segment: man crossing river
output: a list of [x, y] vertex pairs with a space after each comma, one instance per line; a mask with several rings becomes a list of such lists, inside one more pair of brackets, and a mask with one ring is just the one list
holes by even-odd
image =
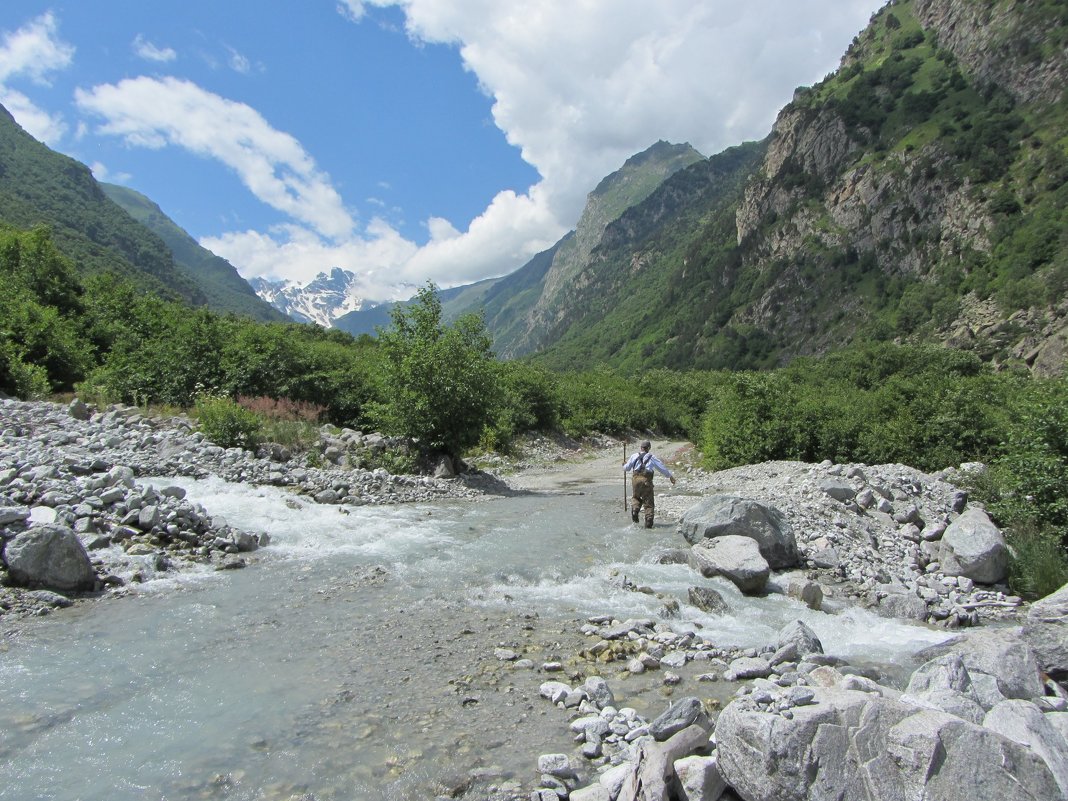
[[645, 528], [652, 528], [654, 516], [654, 499], [653, 482], [654, 470], [667, 477], [673, 486], [677, 480], [662, 461], [650, 452], [652, 444], [648, 441], [643, 441], [640, 446], [640, 450], [624, 463], [623, 468], [625, 472], [632, 472], [632, 484], [631, 515], [633, 522], [638, 522], [640, 509], [645, 508]]

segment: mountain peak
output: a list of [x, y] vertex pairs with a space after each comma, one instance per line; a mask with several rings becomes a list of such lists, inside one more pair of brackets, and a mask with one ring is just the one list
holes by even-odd
[[362, 296], [357, 273], [335, 266], [328, 273], [320, 272], [312, 280], [302, 284], [286, 280], [273, 282], [263, 279], [253, 279], [251, 284], [261, 298], [297, 322], [314, 323], [326, 328], [333, 327], [336, 319], [351, 312], [361, 310], [371, 304]]

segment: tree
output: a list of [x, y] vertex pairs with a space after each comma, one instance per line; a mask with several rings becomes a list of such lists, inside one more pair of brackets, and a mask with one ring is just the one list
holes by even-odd
[[499, 389], [491, 343], [480, 315], [465, 314], [450, 325], [442, 323], [442, 307], [434, 283], [429, 283], [418, 292], [415, 304], [394, 306], [391, 327], [379, 332], [384, 355], [386, 384], [381, 395], [386, 400], [376, 406], [375, 416], [386, 431], [415, 438], [425, 445], [456, 455], [477, 442], [494, 409]]

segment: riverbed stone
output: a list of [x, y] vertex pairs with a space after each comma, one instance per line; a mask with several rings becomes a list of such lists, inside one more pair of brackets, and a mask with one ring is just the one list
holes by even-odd
[[692, 725], [699, 725], [707, 731], [711, 731], [712, 725], [699, 698], [691, 696], [679, 700], [673, 703], [662, 713], [649, 724], [649, 734], [657, 741], [667, 740], [675, 734]]
[[86, 591], [94, 589], [96, 582], [96, 574], [87, 553], [74, 531], [67, 527], [55, 525], [33, 527], [17, 536], [5, 545], [3, 559], [13, 580], [19, 585], [34, 588], [38, 587], [58, 591]]
[[957, 576], [962, 575], [982, 584], [993, 584], [1004, 580], [1007, 574], [1009, 559], [1009, 552], [1002, 533], [983, 510], [977, 507], [970, 507], [947, 527], [941, 539], [940, 559], [943, 572], [947, 575]]
[[717, 722], [717, 753], [721, 772], [728, 783], [749, 801], [821, 801], [857, 797], [856, 788], [863, 787], [868, 801], [888, 801], [905, 797], [930, 799], [1009, 798], [1031, 801], [1055, 798], [1060, 790], [1044, 761], [1027, 748], [995, 732], [947, 714], [853, 690], [816, 689], [816, 703], [791, 709], [792, 718], [757, 708], [744, 698], [727, 705]]
[[726, 788], [726, 783], [719, 771], [716, 756], [691, 755], [675, 761], [673, 767], [677, 778], [681, 801], [718, 801]]
[[600, 709], [615, 705], [615, 699], [612, 691], [607, 682], [603, 677], [594, 675], [586, 678], [583, 686], [591, 701]]
[[1039, 668], [1034, 652], [1023, 638], [1021, 627], [972, 630], [963, 641], [952, 644], [951, 649], [960, 653], [972, 679], [973, 684], [977, 684], [982, 673], [993, 678], [999, 691], [1005, 698], [1030, 700], [1044, 695]]
[[695, 567], [704, 577], [722, 576], [730, 580], [745, 594], [757, 594], [763, 591], [770, 575], [770, 566], [761, 554], [757, 542], [749, 537], [737, 535], [723, 535], [712, 539], [704, 539], [692, 546], [691, 550]]
[[1056, 780], [1063, 797], [1068, 798], [1068, 749], [1064, 749], [1064, 741], [1060, 734], [1046, 718], [1036, 705], [1028, 701], [1016, 699], [1002, 702], [989, 711], [982, 722], [983, 726], [1025, 746], [1044, 760]]
[[1068, 583], [1054, 593], [1035, 602], [1028, 611], [1023, 628], [1023, 636], [1034, 652], [1040, 667], [1056, 679], [1068, 682]]
[[713, 614], [724, 614], [729, 612], [729, 607], [719, 592], [710, 587], [691, 587], [688, 591], [688, 599], [690, 604], [703, 611]]
[[797, 657], [804, 657], [814, 654], [824, 654], [823, 646], [819, 638], [811, 628], [801, 620], [795, 620], [785, 625], [778, 634], [777, 648], [782, 648], [789, 645], [795, 646]]
[[773, 569], [789, 568], [799, 563], [800, 555], [793, 530], [783, 514], [777, 509], [755, 500], [725, 495], [710, 496], [687, 510], [681, 517], [678, 528], [688, 542], [694, 545], [706, 539], [713, 539], [729, 535], [748, 537], [758, 543], [761, 555]]

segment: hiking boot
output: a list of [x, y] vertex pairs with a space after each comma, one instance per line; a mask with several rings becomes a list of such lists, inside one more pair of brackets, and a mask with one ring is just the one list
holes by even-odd
[[632, 520], [636, 524], [639, 520], [639, 513], [637, 510], [633, 510], [631, 514]]
[[649, 529], [653, 527], [653, 519], [651, 518], [646, 518], [645, 523], [645, 528]]

